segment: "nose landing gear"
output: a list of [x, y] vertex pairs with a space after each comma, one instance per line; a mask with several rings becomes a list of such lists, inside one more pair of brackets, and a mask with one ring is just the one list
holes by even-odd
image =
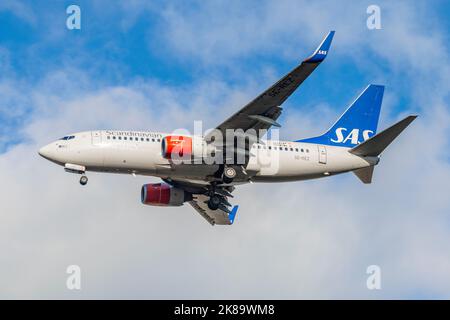
[[88, 177], [84, 175], [82, 177], [81, 175], [80, 181], [79, 181], [82, 186], [83, 184], [83, 186], [87, 184], [88, 182]]
[[85, 174], [86, 170], [85, 166], [78, 165], [76, 164], [66, 163], [64, 167], [64, 170], [67, 172], [76, 174], [80, 174], [82, 175], [79, 181], [80, 184], [84, 186], [85, 185], [87, 184], [88, 180], [87, 176]]

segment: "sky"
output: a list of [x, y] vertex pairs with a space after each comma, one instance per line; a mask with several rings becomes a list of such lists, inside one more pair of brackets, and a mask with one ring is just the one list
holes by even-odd
[[[450, 7], [447, 1], [310, 1], [296, 0], [260, 1], [58, 1], [0, 1], [0, 193], [0, 298], [123, 299], [312, 299], [382, 299], [450, 299], [450, 172], [449, 47]], [[140, 186], [157, 178], [89, 173], [89, 185], [81, 187], [76, 176], [38, 156], [38, 148], [68, 133], [96, 129], [147, 130], [168, 132], [181, 128], [193, 129], [194, 120], [204, 120], [204, 128], [213, 128], [252, 99], [309, 55], [330, 30], [337, 30], [328, 57], [283, 105], [281, 139], [295, 140], [322, 133], [369, 83], [386, 85], [379, 128], [384, 128], [410, 113], [420, 116], [383, 154], [371, 185], [364, 185], [352, 174], [304, 182], [244, 185], [236, 189], [234, 203], [241, 205], [233, 227], [211, 227], [191, 207], [171, 208], [148, 207], [140, 204]], [[73, 3], [81, 8], [81, 30], [68, 30], [66, 8]], [[81, 290], [68, 290], [66, 269], [73, 264], [81, 268]], [[375, 264], [381, 268], [381, 290], [367, 289], [367, 267]], [[367, 6], [374, 4], [381, 8], [381, 30], [367, 28]]]

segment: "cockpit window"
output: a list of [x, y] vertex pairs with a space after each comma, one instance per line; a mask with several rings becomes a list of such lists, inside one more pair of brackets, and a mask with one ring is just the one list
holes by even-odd
[[59, 140], [70, 140], [75, 138], [76, 137], [72, 135], [70, 136], [65, 136]]

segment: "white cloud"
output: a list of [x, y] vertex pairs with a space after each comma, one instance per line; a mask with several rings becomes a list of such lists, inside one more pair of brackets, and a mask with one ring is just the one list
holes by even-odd
[[[449, 113], [440, 114], [417, 123], [389, 150], [376, 172], [374, 185], [363, 188], [353, 176], [310, 182], [270, 185], [254, 185], [238, 188], [235, 201], [242, 205], [235, 226], [228, 228], [212, 228], [188, 206], [176, 209], [144, 207], [139, 204], [139, 187], [149, 179], [91, 174], [90, 184], [85, 189], [79, 186], [76, 177], [38, 157], [36, 151], [39, 146], [59, 135], [80, 128], [105, 126], [139, 128], [170, 127], [170, 114], [183, 113], [187, 104], [172, 89], [150, 84], [142, 87], [111, 88], [96, 92], [82, 93], [80, 97], [52, 106], [60, 112], [37, 117], [25, 131], [34, 141], [16, 147], [0, 157], [0, 170], [6, 196], [0, 205], [2, 250], [10, 253], [2, 258], [3, 294], [7, 297], [169, 297], [189, 298], [273, 297], [280, 298], [305, 297], [369, 297], [378, 295], [365, 289], [365, 267], [370, 264], [380, 264], [388, 283], [384, 283], [383, 296], [401, 297], [416, 289], [444, 297], [449, 283], [446, 268], [450, 261], [447, 257], [448, 229], [441, 226], [450, 203], [445, 195], [449, 179], [448, 164], [435, 157], [441, 144], [447, 140], [442, 126], [432, 127], [425, 137], [421, 134], [430, 123], [436, 123]], [[82, 268], [84, 281], [82, 293], [67, 292], [65, 288], [65, 266], [78, 263]], [[203, 105], [172, 124], [185, 125], [194, 113], [200, 114]], [[158, 107], [172, 101], [174, 106], [170, 113], [157, 113]], [[300, 128], [312, 120], [299, 114], [294, 119]], [[39, 97], [40, 105], [54, 104], [56, 100]], [[206, 101], [213, 100], [217, 92], [203, 94]], [[431, 263], [425, 264], [419, 259], [422, 255]], [[421, 146], [420, 157], [412, 156], [418, 154], [417, 145]], [[432, 136], [436, 145], [427, 144]]]

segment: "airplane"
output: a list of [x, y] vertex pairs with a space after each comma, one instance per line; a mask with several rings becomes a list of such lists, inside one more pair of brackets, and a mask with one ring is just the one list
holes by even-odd
[[87, 185], [87, 171], [152, 176], [161, 178], [162, 182], [143, 185], [141, 189], [141, 202], [146, 205], [159, 206], [179, 206], [188, 203], [212, 225], [232, 225], [239, 207], [230, 204], [232, 193], [238, 185], [257, 182], [281, 182], [305, 180], [331, 176], [351, 171], [365, 184], [371, 183], [374, 167], [380, 162], [380, 154], [418, 115], [410, 115], [377, 134], [377, 128], [384, 90], [384, 86], [371, 84], [355, 99], [337, 121], [323, 135], [294, 141], [283, 141], [264, 138], [270, 129], [281, 126], [276, 121], [282, 112], [281, 105], [319, 65], [327, 56], [335, 32], [331, 30], [313, 53], [277, 82], [207, 134], [185, 135], [143, 131], [100, 130], [80, 132], [68, 135], [41, 148], [38, 154], [46, 159], [64, 167], [67, 172], [81, 174], [80, 185]]

